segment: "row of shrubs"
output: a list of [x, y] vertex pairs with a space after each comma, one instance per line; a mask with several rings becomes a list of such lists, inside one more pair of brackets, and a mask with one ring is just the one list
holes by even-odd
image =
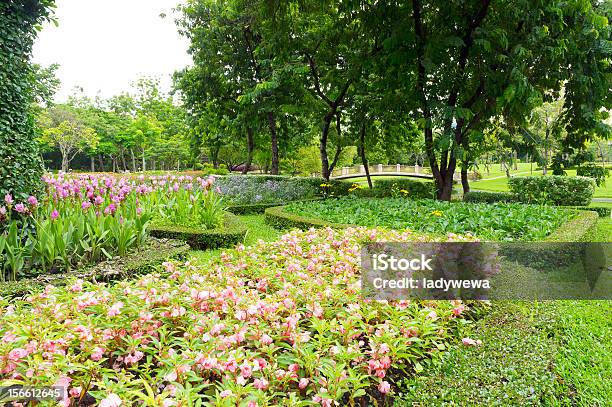
[[508, 185], [511, 192], [470, 192], [464, 196], [464, 200], [470, 202], [483, 202], [487, 203], [502, 202], [516, 202], [538, 204], [547, 204], [561, 206], [588, 206], [591, 202], [595, 187], [595, 183], [592, 178], [579, 176], [575, 177], [555, 176], [529, 176], [525, 177], [513, 177], [508, 180]]

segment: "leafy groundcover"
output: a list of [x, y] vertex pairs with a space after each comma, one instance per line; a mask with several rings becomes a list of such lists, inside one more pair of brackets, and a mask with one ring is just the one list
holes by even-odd
[[[307, 405], [392, 404], [400, 378], [424, 371], [451, 343], [460, 342], [465, 325], [486, 304], [465, 304], [457, 301], [387, 302], [363, 301], [360, 294], [359, 273], [360, 241], [407, 241], [424, 238], [411, 233], [361, 228], [335, 231], [330, 228], [290, 233], [273, 243], [260, 242], [254, 248], [239, 247], [199, 263], [165, 263], [163, 272], [111, 285], [71, 281], [66, 288], [51, 287], [25, 301], [0, 301], [0, 383], [14, 382], [37, 386], [59, 384], [68, 386], [69, 398], [64, 404], [132, 405], [143, 402], [148, 405], [198, 405], [198, 401], [223, 406]], [[476, 341], [464, 337], [462, 342], [476, 345]]]
[[497, 241], [522, 240], [529, 241], [540, 240], [551, 233], [566, 221], [577, 214], [576, 210], [550, 206], [503, 203], [490, 204], [478, 203], [449, 202], [429, 200], [412, 200], [401, 198], [370, 199], [366, 198], [341, 198], [332, 200], [292, 203], [283, 208], [284, 212], [306, 218], [316, 218], [324, 223], [347, 224], [384, 227], [395, 229], [409, 229], [420, 232], [436, 234], [456, 233], [461, 234], [473, 234], [482, 239]]

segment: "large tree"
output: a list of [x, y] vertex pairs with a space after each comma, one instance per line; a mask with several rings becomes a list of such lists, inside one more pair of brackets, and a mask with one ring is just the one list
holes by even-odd
[[479, 136], [495, 116], [503, 116], [518, 123], [528, 117], [531, 110], [544, 100], [556, 98], [564, 84], [567, 90], [564, 108], [564, 115], [571, 144], [581, 144], [596, 131], [609, 133], [610, 129], [602, 124], [601, 107], [610, 107], [610, 28], [603, 10], [594, 2], [585, 1], [567, 2], [558, 0], [538, 1], [525, 0], [513, 1], [433, 1], [414, 0], [390, 3], [380, 23], [393, 25], [393, 33], [385, 42], [387, 77], [407, 99], [415, 101], [409, 113], [423, 123], [425, 147], [438, 190], [438, 199], [450, 199], [455, 170], [471, 139]]

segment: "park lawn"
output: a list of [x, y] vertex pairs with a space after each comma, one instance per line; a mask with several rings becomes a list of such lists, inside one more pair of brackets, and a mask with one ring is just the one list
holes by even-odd
[[[490, 179], [486, 179], [478, 181], [474, 181], [470, 183], [472, 190], [495, 191], [499, 192], [502, 191], [508, 191], [507, 178]], [[612, 198], [612, 178], [608, 178], [606, 184], [595, 188], [594, 198]], [[576, 176], [576, 170], [567, 170], [567, 176]], [[540, 171], [534, 172], [534, 175], [541, 175]], [[529, 175], [528, 173], [523, 175]]]
[[[497, 163], [489, 166], [489, 172], [487, 172], [484, 165], [480, 164], [477, 169], [481, 174], [483, 179], [487, 179], [497, 177], [505, 177], [506, 173], [504, 169]], [[510, 170], [510, 174], [514, 175], [516, 174], [527, 175], [531, 172], [532, 168], [534, 173], [536, 173], [537, 164], [533, 162], [533, 165], [529, 163], [518, 163], [516, 171], [513, 166]]]

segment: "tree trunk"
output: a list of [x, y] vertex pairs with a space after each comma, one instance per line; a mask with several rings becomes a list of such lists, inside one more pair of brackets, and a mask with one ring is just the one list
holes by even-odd
[[463, 164], [461, 170], [461, 181], [463, 189], [463, 192], [464, 196], [471, 191], [470, 190], [470, 189], [468, 177], [468, 168], [467, 164]]
[[329, 164], [327, 152], [327, 145], [331, 121], [334, 115], [331, 111], [324, 117], [323, 127], [321, 136], [320, 141], [320, 153], [322, 168], [322, 176], [325, 180], [329, 180], [330, 177]]
[[94, 156], [90, 156], [90, 170], [91, 172], [95, 172], [95, 160]]
[[68, 159], [68, 154], [64, 153], [62, 153], [62, 171], [67, 173], [69, 164]]
[[135, 172], [137, 171], [136, 164], [136, 160], [134, 152], [132, 148], [130, 148], [131, 159], [132, 165], [132, 171]]
[[253, 130], [250, 126], [247, 129], [247, 158], [242, 171], [242, 174], [247, 174], [250, 168], [252, 161], [253, 157], [254, 145], [254, 139]]
[[272, 162], [271, 165], [271, 175], [279, 175], [279, 159], [278, 144], [276, 123], [273, 112], [268, 112], [268, 124], [270, 129], [271, 137]]
[[360, 130], [359, 149], [359, 154], [361, 158], [362, 164], [364, 167], [369, 188], [369, 190], [373, 188], [372, 182], [369, 170], [369, 166], [366, 155], [365, 146], [365, 135], [366, 129], [363, 123]]
[[145, 172], [146, 170], [146, 160], [144, 148], [143, 147], [142, 156], [142, 172]]

